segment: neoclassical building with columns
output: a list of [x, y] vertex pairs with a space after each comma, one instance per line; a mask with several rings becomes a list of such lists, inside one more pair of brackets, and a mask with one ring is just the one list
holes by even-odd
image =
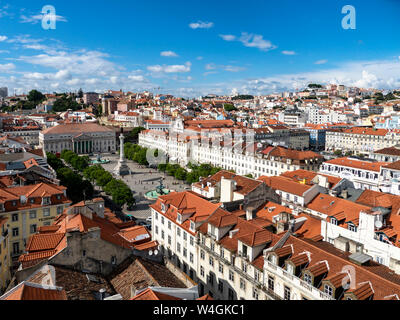
[[43, 148], [44, 152], [60, 153], [64, 150], [70, 150], [75, 152], [78, 154], [103, 153], [116, 152], [116, 135], [115, 131], [106, 127], [93, 123], [72, 123], [55, 126], [39, 133], [39, 142], [40, 148]]

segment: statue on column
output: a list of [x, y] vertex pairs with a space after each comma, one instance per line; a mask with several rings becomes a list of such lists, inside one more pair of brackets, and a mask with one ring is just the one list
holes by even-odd
[[130, 170], [126, 162], [124, 152], [124, 136], [122, 133], [119, 138], [120, 138], [120, 158], [117, 165], [114, 170], [114, 173], [119, 176], [123, 176], [128, 175], [130, 174]]

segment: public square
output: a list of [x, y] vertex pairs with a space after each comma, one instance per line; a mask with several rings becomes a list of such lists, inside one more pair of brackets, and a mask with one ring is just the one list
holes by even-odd
[[[124, 210], [124, 213], [133, 217], [139, 220], [144, 220], [150, 216], [150, 210], [149, 205], [155, 202], [147, 199], [143, 196], [149, 191], [154, 190], [159, 186], [160, 178], [164, 178], [163, 183], [164, 187], [170, 190], [179, 192], [191, 189], [190, 185], [176, 179], [155, 169], [140, 165], [130, 160], [126, 159], [127, 164], [131, 170], [131, 174], [123, 177], [116, 177], [122, 180], [131, 188], [134, 197], [136, 201], [136, 205], [133, 207], [133, 211]], [[113, 171], [117, 164], [119, 159], [119, 154], [114, 155], [104, 155], [103, 159], [111, 160], [111, 162], [107, 164], [101, 164], [105, 169], [114, 175]], [[97, 158], [95, 157], [91, 157], [91, 161]]]

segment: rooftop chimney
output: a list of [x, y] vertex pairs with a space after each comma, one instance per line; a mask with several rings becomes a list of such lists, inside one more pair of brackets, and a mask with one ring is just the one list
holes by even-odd
[[106, 292], [106, 289], [103, 288], [99, 290], [100, 298], [100, 300], [104, 300]]
[[246, 210], [246, 220], [250, 221], [251, 220], [255, 219], [256, 217], [256, 213], [254, 208], [252, 207], [247, 207]]

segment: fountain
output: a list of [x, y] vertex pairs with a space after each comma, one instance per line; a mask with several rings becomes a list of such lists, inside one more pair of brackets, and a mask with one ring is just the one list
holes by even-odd
[[110, 163], [110, 160], [106, 159], [102, 159], [101, 156], [101, 154], [98, 154], [95, 160], [91, 160], [93, 161], [89, 162], [93, 165], [102, 164], [106, 164]]
[[157, 189], [149, 191], [145, 194], [145, 198], [146, 198], [149, 200], [154, 200], [158, 199], [158, 197], [169, 194], [171, 191], [164, 186], [163, 183], [163, 179], [165, 178], [160, 178], [160, 185], [155, 188]]

